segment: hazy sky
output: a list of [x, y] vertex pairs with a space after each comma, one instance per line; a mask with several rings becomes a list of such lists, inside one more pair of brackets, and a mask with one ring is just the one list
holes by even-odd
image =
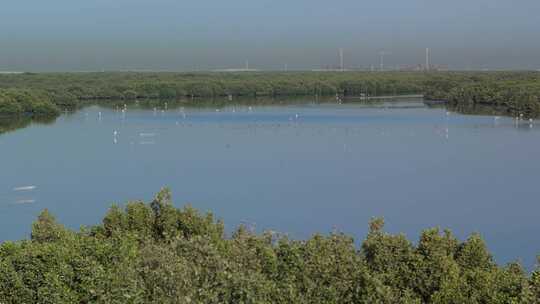
[[384, 58], [388, 66], [420, 63], [424, 61], [425, 47], [431, 47], [433, 64], [447, 64], [452, 68], [540, 68], [540, 0], [231, 0], [48, 0], [2, 0], [0, 7], [0, 70], [24, 70], [41, 71], [147, 69], [175, 71], [239, 67], [248, 59], [252, 68], [281, 69], [288, 63], [289, 69], [311, 69], [338, 63], [338, 48], [344, 48], [346, 67], [366, 67], [379, 62], [377, 52], [382, 49], [392, 53]]

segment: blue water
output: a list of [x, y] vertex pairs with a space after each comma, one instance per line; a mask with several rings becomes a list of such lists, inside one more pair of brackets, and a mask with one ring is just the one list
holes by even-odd
[[415, 241], [422, 229], [437, 226], [450, 229], [462, 240], [474, 231], [482, 234], [499, 264], [519, 259], [530, 269], [540, 251], [539, 188], [540, 122], [516, 122], [510, 118], [465, 115], [424, 107], [421, 102], [397, 102], [372, 105], [339, 104], [315, 104], [307, 103], [287, 106], [230, 106], [223, 108], [183, 108], [146, 110], [130, 104], [125, 111], [94, 106], [61, 117], [52, 125], [35, 125], [0, 135], [0, 241], [28, 237], [32, 222], [42, 209], [47, 208], [63, 223], [72, 228], [98, 223], [113, 202], [123, 203], [129, 200], [150, 200], [162, 186], [170, 186], [177, 206], [189, 203], [203, 211], [210, 210], [225, 222], [229, 231], [241, 223], [252, 225], [258, 230], [271, 229], [287, 233], [294, 238], [305, 238], [316, 232], [326, 233], [336, 229], [355, 236], [360, 242], [365, 236], [369, 219], [374, 216], [385, 217], [388, 232], [402, 232]]

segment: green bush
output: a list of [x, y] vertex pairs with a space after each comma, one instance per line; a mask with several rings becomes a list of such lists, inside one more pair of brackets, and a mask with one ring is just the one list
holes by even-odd
[[46, 93], [41, 91], [21, 90], [18, 89], [0, 90], [0, 115], [21, 115], [23, 114], [39, 116], [47, 116], [49, 115], [54, 116], [59, 114], [59, 108], [50, 100], [50, 96]]
[[18, 115], [22, 113], [23, 113], [23, 108], [21, 104], [16, 102], [0, 96], [0, 115]]
[[132, 90], [127, 90], [123, 92], [123, 97], [128, 100], [134, 100], [138, 97], [138, 93], [136, 91]]
[[352, 238], [344, 234], [316, 235], [304, 241], [296, 241], [272, 232], [256, 234], [241, 226], [229, 237], [225, 236], [222, 222], [216, 221], [211, 214], [201, 215], [192, 207], [174, 208], [168, 189], [158, 193], [152, 203], [130, 202], [123, 208], [112, 206], [100, 225], [74, 233], [60, 225], [46, 209], [33, 225], [31, 240], [0, 244], [0, 303], [478, 303], [540, 303], [540, 270], [529, 276], [516, 262], [503, 267], [496, 266], [479, 235], [473, 234], [464, 243], [457, 240], [450, 232], [431, 229], [424, 231], [416, 246], [403, 236], [385, 233], [382, 219], [373, 219], [367, 236], [359, 249]]

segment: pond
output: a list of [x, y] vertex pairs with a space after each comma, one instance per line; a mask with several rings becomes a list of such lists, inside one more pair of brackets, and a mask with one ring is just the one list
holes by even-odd
[[294, 238], [305, 238], [317, 232], [326, 233], [336, 230], [352, 235], [359, 241], [365, 237], [370, 217], [385, 217], [387, 232], [402, 232], [415, 242], [422, 229], [437, 226], [451, 229], [461, 240], [478, 231], [486, 240], [498, 264], [520, 259], [529, 269], [540, 252], [539, 188], [540, 121], [520, 121], [498, 116], [462, 115], [440, 108], [428, 108], [420, 100], [396, 101], [364, 104], [352, 103], [320, 103], [307, 99], [293, 104], [232, 104], [197, 107], [179, 104], [152, 106], [137, 104], [94, 105], [59, 117], [54, 123], [32, 124], [0, 135], [0, 240], [14, 240], [28, 237], [33, 221], [42, 209], [47, 208], [64, 224], [72, 228], [99, 223], [111, 203], [124, 203], [128, 200], [150, 200], [162, 186], [170, 187], [177, 206], [189, 203], [202, 211], [211, 211], [225, 222], [229, 232], [240, 224], [246, 224], [259, 231], [270, 229], [287, 233]]

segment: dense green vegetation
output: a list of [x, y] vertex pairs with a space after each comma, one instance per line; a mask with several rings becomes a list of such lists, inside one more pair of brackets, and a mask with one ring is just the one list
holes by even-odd
[[26, 114], [34, 116], [55, 116], [59, 114], [59, 110], [57, 106], [52, 100], [50, 95], [43, 91], [20, 89], [6, 89], [4, 90], [0, 89], [0, 114], [12, 116], [18, 116], [16, 115]]
[[215, 220], [211, 214], [202, 215], [190, 207], [175, 209], [168, 190], [162, 190], [150, 204], [130, 202], [123, 209], [113, 205], [100, 225], [75, 232], [61, 226], [48, 211], [43, 211], [33, 226], [30, 240], [3, 243], [0, 247], [0, 303], [540, 303], [540, 268], [528, 275], [517, 262], [501, 267], [495, 264], [480, 236], [473, 234], [466, 241], [460, 242], [448, 231], [429, 229], [423, 232], [415, 245], [401, 235], [392, 235], [384, 232], [382, 219], [374, 219], [370, 224], [369, 232], [359, 248], [350, 237], [336, 232], [326, 236], [316, 235], [305, 241], [296, 241], [272, 232], [257, 234], [242, 226], [229, 237], [225, 237], [223, 222]]
[[114, 73], [59, 73], [37, 74], [33, 73], [0, 75], [0, 113], [9, 114], [24, 113], [45, 114], [54, 113], [60, 109], [71, 108], [83, 104], [85, 100], [142, 99], [180, 99], [200, 97], [213, 98], [221, 98], [225, 96], [313, 96], [330, 96], [334, 95], [355, 96], [365, 95], [372, 96], [406, 94], [425, 94], [426, 98], [445, 100], [454, 105], [473, 107], [477, 105], [496, 107], [507, 115], [523, 114], [527, 116], [540, 116], [540, 72], [435, 72], [431, 73], [411, 72], [386, 72], [382, 73], [362, 72], [300, 72], [198, 73], [152, 73], [116, 72]]
[[[493, 112], [508, 115], [516, 116], [522, 114], [527, 117], [535, 117], [540, 116], [540, 73], [536, 72], [499, 72], [495, 73], [472, 73], [432, 74], [432, 76], [426, 83], [425, 97], [429, 99], [440, 99], [448, 101], [451, 107], [455, 109], [466, 113], [475, 112], [478, 107], [478, 112]], [[492, 110], [487, 110], [488, 106]]]
[[79, 99], [106, 99], [165, 98], [237, 96], [266, 96], [319, 95], [333, 95], [337, 93], [349, 95], [357, 95], [361, 93], [366, 93], [370, 95], [378, 95], [394, 93], [405, 94], [422, 92], [424, 75], [419, 73], [333, 73], [299, 72], [282, 73], [274, 72], [252, 72], [248, 73], [72, 73], [0, 75], [0, 88], [28, 88], [46, 90], [65, 100], [72, 98]]

